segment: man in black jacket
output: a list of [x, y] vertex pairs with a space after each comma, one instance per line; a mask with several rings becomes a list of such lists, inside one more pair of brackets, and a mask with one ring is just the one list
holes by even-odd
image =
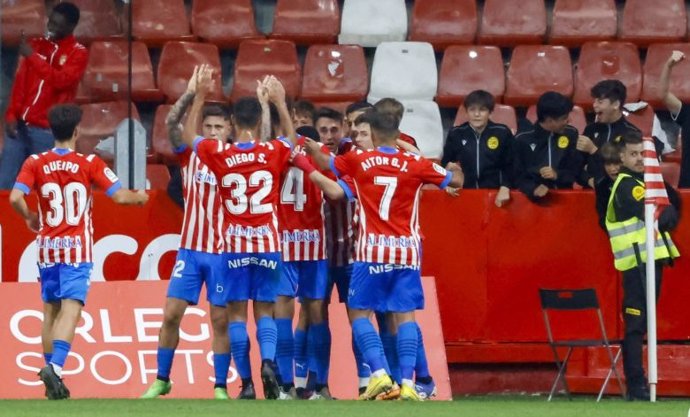
[[463, 104], [467, 112], [469, 120], [461, 125], [453, 127], [449, 132], [444, 148], [442, 163], [443, 167], [452, 162], [458, 163], [462, 167], [465, 177], [463, 188], [475, 188], [498, 189], [495, 203], [499, 208], [510, 200], [510, 189], [513, 185], [512, 180], [512, 146], [514, 139], [511, 131], [506, 125], [492, 122], [490, 117], [495, 105], [494, 97], [489, 93], [483, 90], [477, 90], [470, 93], [465, 99]]
[[539, 99], [537, 105], [537, 121], [531, 129], [518, 134], [515, 138], [514, 149], [514, 163], [517, 186], [531, 201], [538, 201], [547, 195], [550, 189], [571, 189], [575, 180], [580, 175], [582, 156], [575, 148], [578, 137], [578, 133], [576, 129], [568, 124], [568, 116], [573, 107], [572, 101], [558, 92], [545, 92]]

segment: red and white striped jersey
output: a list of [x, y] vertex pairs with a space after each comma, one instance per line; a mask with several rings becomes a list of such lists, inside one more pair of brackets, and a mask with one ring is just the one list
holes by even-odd
[[183, 195], [185, 207], [180, 246], [184, 249], [210, 253], [223, 253], [225, 249], [225, 244], [222, 231], [224, 214], [215, 175], [209, 169], [188, 146], [184, 145], [175, 150], [181, 167], [183, 185]]
[[219, 180], [219, 191], [224, 209], [223, 230], [226, 242], [226, 251], [233, 253], [268, 253], [280, 251], [280, 237], [278, 231], [277, 208], [280, 196], [281, 175], [288, 166], [292, 145], [286, 140], [279, 139], [261, 143], [253, 142], [227, 144], [211, 139], [199, 138], [194, 141], [194, 149], [201, 161], [206, 164]]
[[50, 151], [30, 156], [23, 164], [14, 186], [28, 195], [32, 189], [37, 191], [40, 228], [37, 238], [38, 260], [39, 264], [66, 263], [84, 263], [93, 262], [92, 186], [96, 185], [110, 196], [121, 188], [121, 184], [114, 172], [96, 155], [85, 155], [66, 149], [56, 148]]
[[[280, 192], [280, 203], [278, 207], [279, 219], [279, 228], [282, 240], [282, 261], [310, 261], [326, 259], [326, 246], [324, 216], [323, 192], [305, 176], [303, 171], [295, 167], [289, 167], [284, 176]], [[297, 145], [303, 145], [305, 141], [303, 137], [298, 137]], [[329, 154], [327, 147], [321, 147], [324, 153]], [[312, 162], [311, 156], [306, 157]], [[303, 150], [302, 154], [307, 155]]]
[[[358, 200], [358, 228], [355, 246], [355, 260], [360, 262], [381, 263], [420, 267], [420, 251], [421, 239], [419, 232], [418, 212], [420, 192], [423, 185], [429, 183], [445, 188], [452, 178], [452, 173], [438, 165], [415, 154], [387, 147], [381, 147], [371, 150], [356, 150], [331, 159], [331, 169], [336, 175], [351, 177]], [[352, 195], [352, 190], [346, 190], [346, 194]]]
[[[326, 230], [326, 245], [327, 257], [330, 267], [339, 267], [346, 266], [353, 262], [354, 233], [353, 220], [356, 208], [356, 201], [348, 201], [344, 199], [333, 201], [326, 199], [324, 206]], [[340, 155], [350, 152], [354, 149], [354, 144], [350, 138], [343, 138], [339, 144], [338, 153]], [[333, 180], [338, 180], [332, 172], [328, 172], [326, 175]]]

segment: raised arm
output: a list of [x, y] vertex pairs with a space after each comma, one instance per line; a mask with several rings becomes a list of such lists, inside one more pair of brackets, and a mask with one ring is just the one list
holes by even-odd
[[292, 144], [296, 146], [296, 135], [291, 115], [288, 109], [286, 101], [285, 90], [283, 86], [277, 78], [270, 76], [267, 81], [266, 84], [270, 101], [276, 106], [279, 114], [281, 127], [285, 135]]
[[308, 160], [308, 159], [299, 153], [293, 152], [292, 160], [292, 164], [303, 171], [315, 185], [321, 189], [326, 197], [332, 200], [337, 200], [346, 196], [344, 189], [336, 182], [330, 179], [317, 170]]
[[266, 83], [268, 79], [268, 76], [261, 80], [257, 80], [257, 98], [260, 104], [262, 113], [261, 118], [261, 126], [260, 131], [261, 139], [262, 143], [271, 139], [271, 121], [268, 90]]
[[207, 94], [209, 93], [212, 85], [213, 70], [207, 65], [202, 65], [198, 70], [196, 86], [196, 93], [183, 128], [182, 141], [186, 144], [191, 147], [197, 135], [197, 128], [200, 122], [202, 110]]
[[685, 55], [680, 51], [674, 50], [664, 65], [660, 77], [660, 82], [659, 97], [664, 103], [667, 108], [672, 114], [676, 115], [680, 113], [682, 105], [682, 102], [672, 93], [671, 93], [669, 88], [670, 82], [670, 76], [672, 68], [679, 62], [685, 58]]
[[305, 138], [305, 143], [304, 148], [307, 154], [311, 156], [313, 160], [319, 169], [324, 170], [330, 168], [330, 155], [326, 154], [321, 151], [321, 144], [309, 138]]
[[165, 120], [168, 136], [173, 148], [178, 148], [183, 144], [182, 133], [181, 120], [184, 114], [192, 102], [195, 96], [197, 76], [199, 70], [199, 66], [195, 66], [193, 74], [190, 78], [188, 84], [187, 89], [183, 95], [178, 99], [169, 112]]

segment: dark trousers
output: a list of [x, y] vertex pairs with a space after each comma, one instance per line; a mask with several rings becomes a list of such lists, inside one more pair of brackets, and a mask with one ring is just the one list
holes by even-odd
[[[625, 328], [624, 338], [622, 348], [624, 371], [628, 390], [646, 387], [646, 380], [642, 363], [642, 353], [644, 338], [647, 332], [646, 303], [646, 281], [644, 275], [641, 271], [645, 269], [644, 263], [640, 268], [634, 268], [623, 272], [623, 313]], [[656, 272], [656, 296], [658, 301], [662, 279], [663, 265], [658, 261], [655, 266]]]

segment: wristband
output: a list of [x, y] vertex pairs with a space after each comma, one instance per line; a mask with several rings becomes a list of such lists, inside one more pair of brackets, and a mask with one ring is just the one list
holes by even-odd
[[292, 163], [293, 165], [303, 171], [307, 176], [316, 170], [316, 169], [309, 161], [304, 155], [298, 154], [293, 158]]

